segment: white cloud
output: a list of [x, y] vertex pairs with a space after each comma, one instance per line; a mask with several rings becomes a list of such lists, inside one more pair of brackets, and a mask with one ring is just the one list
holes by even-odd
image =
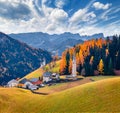
[[79, 10], [73, 14], [74, 15], [70, 18], [69, 22], [70, 20], [70, 23], [74, 25], [79, 24], [83, 22], [89, 22], [89, 23], [94, 20], [95, 17], [96, 19], [96, 14], [92, 11], [93, 12], [89, 12], [85, 9], [81, 9]]
[[79, 23], [82, 19], [83, 21], [83, 16], [86, 14], [87, 10], [85, 9], [81, 9], [79, 10], [73, 14], [74, 15], [70, 18], [70, 22], [75, 23]]
[[93, 5], [94, 8], [97, 9], [101, 9], [105, 10], [109, 8], [112, 4], [110, 3], [104, 4], [99, 2], [95, 2]]
[[74, 13], [70, 19], [69, 20], [70, 24], [80, 24], [81, 22], [85, 22], [90, 21], [96, 17], [96, 15], [93, 11], [89, 12], [89, 10], [91, 6], [93, 3], [94, 2], [97, 0], [91, 0], [86, 6], [85, 8], [81, 9], [80, 9]]
[[106, 21], [114, 18], [118, 17], [118, 14], [115, 13], [118, 13], [120, 10], [119, 6], [118, 8], [114, 7], [112, 8], [111, 8], [107, 10], [104, 11], [100, 16], [100, 18]]
[[[75, 12], [72, 16], [68, 15], [70, 13], [68, 13], [62, 9], [66, 4], [66, 2], [62, 2], [67, 0], [55, 0], [58, 1], [55, 8], [49, 7], [49, 5], [45, 5], [49, 2], [53, 0], [0, 0], [3, 2], [10, 2], [7, 4], [12, 4], [12, 3], [16, 5], [20, 3], [23, 4], [27, 5], [27, 8], [30, 9], [30, 14], [29, 12], [30, 17], [28, 20], [22, 19], [9, 19], [3, 16], [0, 16], [0, 28], [2, 32], [9, 33], [31, 32], [37, 32], [41, 31], [42, 32], [46, 32], [50, 34], [55, 34], [55, 33], [59, 34], [65, 32], [79, 33], [83, 35], [90, 35], [96, 33], [102, 32], [106, 34], [105, 35], [117, 33], [120, 33], [120, 27], [118, 26], [119, 22], [115, 22], [110, 25], [104, 25], [103, 24], [104, 28], [95, 26], [99, 26], [99, 20], [101, 20], [100, 22], [101, 25], [103, 21], [108, 21], [108, 17], [110, 20], [110, 16], [112, 18], [111, 14], [119, 12], [120, 11], [119, 7], [118, 9], [113, 8], [107, 9], [108, 5], [104, 4], [102, 5], [107, 5], [102, 9], [106, 9], [108, 10], [104, 10], [102, 14], [96, 15], [95, 9], [95, 11], [91, 11], [91, 7], [93, 3], [95, 0], [90, 1], [86, 6], [86, 7]], [[6, 9], [3, 10], [6, 11]], [[115, 14], [114, 17], [116, 16]]]
[[68, 17], [68, 15], [64, 10], [55, 8], [56, 9], [53, 9], [50, 15], [51, 20], [56, 22], [57, 21], [61, 22], [62, 20], [62, 22], [66, 20]]
[[67, 22], [68, 16], [67, 11], [66, 13], [63, 9], [55, 8], [51, 8], [45, 5], [45, 2], [46, 4], [47, 0], [42, 0], [41, 3], [42, 4], [39, 4], [39, 0], [35, 0], [31, 1], [32, 0], [27, 0], [21, 3], [26, 4], [27, 4], [31, 11], [31, 18], [28, 20], [27, 21], [25, 20], [15, 19], [17, 20], [8, 19], [4, 17], [1, 17], [0, 20], [0, 24], [3, 26], [0, 26], [0, 29], [2, 29], [2, 31], [6, 33], [10, 33], [13, 32], [11, 33], [26, 32], [36, 32], [38, 31], [50, 33], [60, 33], [65, 31], [66, 28], [67, 30]]
[[55, 0], [55, 6], [58, 8], [63, 8], [63, 7], [65, 4], [65, 0]]

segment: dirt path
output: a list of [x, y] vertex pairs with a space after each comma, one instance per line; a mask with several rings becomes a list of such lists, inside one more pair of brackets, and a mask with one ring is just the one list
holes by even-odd
[[44, 88], [40, 88], [39, 90], [35, 91], [34, 92], [34, 93], [39, 94], [51, 94], [57, 92], [63, 91], [70, 88], [81, 85], [87, 83], [92, 82], [91, 78], [90, 77], [86, 77], [88, 78], [85, 78], [81, 80], [70, 82], [63, 83], [58, 85], [52, 86], [48, 86]]

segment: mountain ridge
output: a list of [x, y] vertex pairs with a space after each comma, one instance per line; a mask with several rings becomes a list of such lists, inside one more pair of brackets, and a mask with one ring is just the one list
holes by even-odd
[[[59, 53], [58, 54], [60, 57], [62, 53], [62, 52], [69, 47], [71, 47], [79, 43], [83, 43], [84, 40], [93, 38], [97, 38], [104, 37], [103, 33], [96, 34], [89, 36], [81, 36], [77, 33], [78, 34], [73, 34], [69, 32], [66, 32], [62, 34], [53, 34], [51, 35], [46, 33], [38, 32], [32, 32], [30, 33], [23, 33], [13, 34], [9, 34], [10, 37], [11, 35], [11, 37], [24, 42], [33, 47], [37, 48], [41, 48], [45, 50], [47, 50], [53, 54]], [[72, 40], [72, 44], [70, 41], [68, 44], [68, 40]], [[63, 44], [64, 41], [64, 46]]]

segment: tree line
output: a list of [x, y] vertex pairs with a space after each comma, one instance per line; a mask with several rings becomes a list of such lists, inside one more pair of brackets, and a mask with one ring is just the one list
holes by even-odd
[[66, 49], [62, 54], [62, 56], [60, 66], [60, 74], [71, 74], [72, 70], [72, 63], [73, 55], [74, 53], [76, 57], [77, 69], [77, 74], [81, 74], [85, 76], [98, 75], [98, 74], [103, 75], [112, 75], [116, 74], [113, 72], [116, 70], [120, 70], [120, 36], [116, 36], [118, 35], [112, 37], [108, 37], [105, 39], [100, 38], [98, 39], [94, 39], [86, 41], [82, 44], [79, 44], [71, 48]]

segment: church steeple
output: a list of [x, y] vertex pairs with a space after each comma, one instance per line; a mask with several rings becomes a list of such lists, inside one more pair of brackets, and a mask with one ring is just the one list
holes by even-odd
[[72, 76], [74, 77], [78, 76], [76, 74], [76, 58], [74, 53], [73, 57], [72, 66]]

